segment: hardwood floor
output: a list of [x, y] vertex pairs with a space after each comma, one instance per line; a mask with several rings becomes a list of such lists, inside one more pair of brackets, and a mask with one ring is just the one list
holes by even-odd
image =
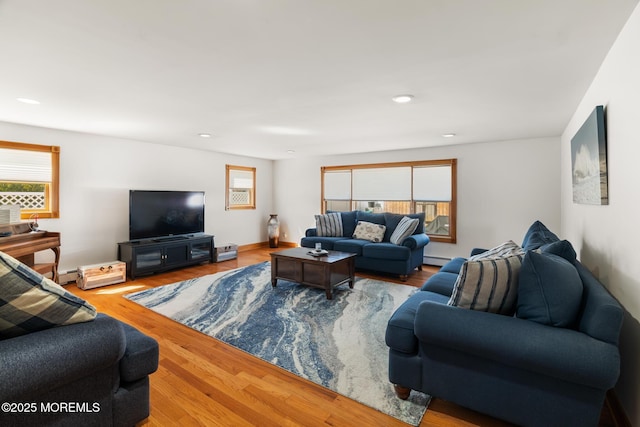
[[[277, 249], [262, 248], [241, 252], [238, 259], [215, 264], [202, 265], [138, 279], [121, 284], [85, 291], [79, 289], [73, 284], [65, 285], [66, 289], [87, 300], [99, 310], [132, 325], [159, 341], [160, 347], [160, 361], [158, 371], [151, 375], [151, 415], [140, 426], [322, 426], [407, 426], [402, 422], [303, 379], [214, 339], [135, 304], [122, 297], [124, 294], [269, 260], [270, 252]], [[505, 426], [510, 425], [439, 399], [433, 399], [419, 426]], [[416, 271], [405, 284], [420, 286], [438, 268], [425, 266], [423, 271]], [[358, 271], [357, 275], [403, 284], [394, 276], [376, 275]], [[599, 426], [610, 426], [607, 415]]]

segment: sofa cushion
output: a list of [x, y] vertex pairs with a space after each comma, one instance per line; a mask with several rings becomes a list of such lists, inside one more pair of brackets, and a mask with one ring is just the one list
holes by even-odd
[[570, 242], [566, 240], [559, 241], [547, 244], [540, 247], [540, 251], [543, 253], [550, 253], [561, 257], [568, 261], [572, 264], [576, 263], [577, 256], [575, 251]]
[[391, 235], [389, 241], [394, 244], [399, 245], [408, 237], [412, 235], [416, 229], [418, 225], [419, 221], [417, 218], [411, 218], [404, 216], [399, 222], [395, 229]]
[[344, 237], [317, 237], [314, 236], [310, 237], [303, 237], [301, 240], [301, 247], [315, 248], [315, 243], [321, 243], [322, 248], [326, 250], [333, 250], [335, 242], [342, 240], [344, 240]]
[[561, 257], [550, 253], [538, 253], [530, 250], [524, 257], [520, 274], [517, 309], [516, 313], [517, 317], [552, 326], [563, 327], [569, 327], [574, 325], [581, 305], [583, 286], [582, 281], [574, 265]]
[[377, 213], [362, 211], [356, 211], [356, 226], [358, 221], [364, 221], [379, 224], [386, 225], [385, 218], [385, 213]]
[[96, 309], [85, 301], [68, 292], [59, 285], [44, 277], [5, 253], [0, 252], [0, 339], [10, 338], [62, 325], [91, 321], [96, 317]]
[[452, 294], [458, 275], [458, 273], [454, 273], [440, 270], [428, 279], [425, 283], [421, 288], [422, 291], [428, 291], [433, 292], [450, 297]]
[[339, 213], [328, 213], [321, 215], [315, 215], [316, 224], [317, 236], [322, 237], [343, 237], [343, 233], [342, 218]]
[[522, 245], [522, 247], [525, 251], [537, 249], [544, 245], [561, 240], [553, 233], [540, 221], [535, 221], [529, 228], [525, 234]]
[[356, 211], [334, 211], [328, 210], [327, 213], [337, 213], [341, 214], [343, 231], [342, 237], [351, 237], [355, 229], [356, 223]]
[[408, 260], [411, 256], [411, 251], [408, 247], [400, 246], [390, 243], [383, 242], [378, 244], [367, 244], [362, 247], [362, 255], [369, 258], [373, 258], [389, 260]]
[[358, 221], [352, 238], [366, 240], [377, 243], [382, 242], [386, 228], [384, 225], [363, 221]]
[[342, 239], [336, 241], [333, 246], [333, 250], [338, 251], [353, 253], [359, 256], [363, 256], [363, 246], [372, 244], [369, 240], [351, 239]]
[[511, 315], [515, 312], [517, 295], [518, 279], [523, 255], [518, 254], [501, 258], [491, 258], [472, 261], [468, 260], [462, 266], [448, 304], [464, 308], [501, 314]]
[[460, 271], [461, 268], [463, 264], [468, 259], [461, 257], [456, 257], [451, 260], [441, 267], [439, 271], [442, 272], [446, 272], [453, 273], [457, 275]]
[[391, 348], [395, 350], [410, 354], [415, 354], [418, 350], [418, 341], [414, 333], [414, 325], [415, 317], [419, 304], [425, 301], [432, 301], [442, 304], [446, 304], [448, 297], [432, 292], [416, 292], [399, 307], [393, 314], [388, 323], [385, 336], [386, 344]]

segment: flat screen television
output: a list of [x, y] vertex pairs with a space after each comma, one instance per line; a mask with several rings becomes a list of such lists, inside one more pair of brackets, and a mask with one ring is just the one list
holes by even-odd
[[130, 190], [129, 207], [129, 240], [158, 239], [204, 232], [205, 195], [203, 191], [164, 191]]

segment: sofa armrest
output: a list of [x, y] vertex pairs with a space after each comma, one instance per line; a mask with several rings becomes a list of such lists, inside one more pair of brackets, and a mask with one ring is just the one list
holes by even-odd
[[605, 390], [612, 388], [618, 379], [620, 367], [619, 351], [616, 346], [595, 339], [586, 334], [574, 330], [547, 326], [527, 320], [496, 314], [476, 311], [425, 301], [418, 306], [414, 326], [415, 333], [422, 346], [437, 346], [491, 360], [501, 364]]
[[120, 321], [100, 313], [93, 321], [57, 327], [1, 341], [0, 343], [0, 401], [18, 401], [57, 388], [93, 373], [115, 365], [125, 352], [125, 336]]
[[315, 228], [308, 228], [305, 233], [305, 237], [316, 237], [317, 235], [317, 229]]
[[425, 247], [430, 241], [430, 240], [427, 234], [415, 234], [408, 237], [402, 242], [402, 246], [408, 247], [409, 249], [413, 250]]

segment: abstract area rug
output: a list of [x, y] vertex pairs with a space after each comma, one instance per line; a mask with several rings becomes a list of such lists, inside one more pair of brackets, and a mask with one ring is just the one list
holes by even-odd
[[410, 398], [406, 402], [397, 398], [388, 379], [388, 349], [384, 338], [387, 322], [394, 310], [414, 292], [417, 288], [357, 277], [353, 290], [342, 284], [334, 290], [333, 300], [327, 300], [324, 290], [279, 280], [275, 289], [271, 285], [270, 263], [266, 262], [229, 271], [222, 272], [126, 295], [127, 299], [287, 370], [295, 374], [413, 425], [419, 425], [430, 396], [412, 391]]

